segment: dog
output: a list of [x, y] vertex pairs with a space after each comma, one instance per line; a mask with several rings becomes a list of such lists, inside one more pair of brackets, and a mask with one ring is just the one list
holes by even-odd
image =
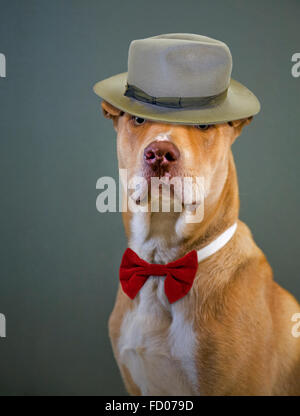
[[[237, 176], [231, 146], [260, 109], [259, 100], [245, 86], [231, 78], [232, 58], [229, 48], [224, 42], [198, 34], [174, 33], [131, 41], [128, 57], [128, 71], [98, 82], [93, 89], [102, 99], [102, 109], [105, 117], [112, 120], [117, 134], [117, 149], [119, 169], [127, 171], [128, 183], [134, 183], [136, 177], [142, 179], [132, 192], [123, 193], [123, 206], [133, 207], [132, 202], [141, 209], [122, 209], [123, 220], [128, 240], [128, 247], [123, 256], [120, 268], [120, 284], [114, 308], [109, 319], [109, 333], [115, 357], [128, 392], [132, 395], [300, 395], [300, 341], [295, 334], [295, 317], [300, 311], [300, 306], [294, 297], [274, 282], [271, 268], [262, 252], [255, 243], [249, 229], [239, 218], [239, 200]], [[168, 197], [169, 209], [162, 203], [165, 187], [175, 180], [181, 180], [179, 188], [174, 182]], [[192, 179], [195, 187], [186, 192], [186, 178]], [[158, 180], [161, 184], [154, 193], [154, 180]], [[153, 209], [153, 203], [158, 201], [158, 209]]]
[[154, 263], [166, 263], [174, 260], [193, 249], [199, 249], [212, 241], [232, 224], [237, 221], [237, 230], [231, 240], [218, 252], [199, 263], [195, 280], [188, 296], [173, 304], [167, 302], [163, 290], [164, 278], [151, 276], [147, 281], [136, 298], [132, 300], [119, 288], [114, 308], [109, 320], [109, 333], [115, 356], [128, 393], [135, 395], [300, 395], [300, 341], [291, 334], [291, 317], [300, 310], [300, 306], [294, 298], [273, 280], [271, 268], [261, 250], [257, 247], [247, 226], [238, 219], [239, 205], [238, 184], [231, 146], [252, 117], [208, 126], [179, 125], [145, 120], [122, 111], [103, 100], [102, 107], [104, 116], [112, 120], [117, 134], [117, 148], [119, 168], [128, 170], [130, 177], [139, 174], [156, 176], [158, 171], [148, 164], [144, 152], [176, 153], [172, 161], [166, 161], [165, 171], [174, 176], [204, 177], [207, 185], [204, 218], [200, 223], [179, 225], [182, 214], [173, 212], [141, 213], [123, 212], [123, 218], [129, 245], [141, 258]]

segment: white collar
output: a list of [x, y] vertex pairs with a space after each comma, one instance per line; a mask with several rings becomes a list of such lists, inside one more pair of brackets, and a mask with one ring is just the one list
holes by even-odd
[[213, 241], [211, 243], [197, 251], [198, 262], [200, 262], [215, 253], [228, 243], [228, 241], [232, 238], [235, 233], [237, 227], [237, 223], [235, 223], [231, 226], [220, 235]]

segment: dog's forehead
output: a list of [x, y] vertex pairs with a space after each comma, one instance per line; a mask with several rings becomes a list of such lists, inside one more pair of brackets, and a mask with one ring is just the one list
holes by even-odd
[[190, 126], [182, 124], [173, 124], [175, 125], [165, 123], [149, 122], [149, 120], [147, 124], [149, 127], [147, 131], [147, 137], [151, 136], [153, 141], [172, 141], [172, 138], [176, 137], [178, 135], [183, 133], [183, 131], [188, 130]]

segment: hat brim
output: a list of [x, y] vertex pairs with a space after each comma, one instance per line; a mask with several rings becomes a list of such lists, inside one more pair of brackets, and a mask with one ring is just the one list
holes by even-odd
[[260, 103], [254, 94], [248, 89], [240, 83], [231, 79], [226, 98], [221, 102], [213, 106], [209, 106], [196, 108], [169, 108], [150, 104], [142, 102], [124, 95], [127, 79], [127, 72], [116, 75], [96, 83], [93, 88], [95, 93], [109, 103], [121, 110], [130, 114], [146, 119], [170, 123], [189, 124], [206, 124], [221, 123], [244, 118], [252, 116], [258, 113], [260, 109]]

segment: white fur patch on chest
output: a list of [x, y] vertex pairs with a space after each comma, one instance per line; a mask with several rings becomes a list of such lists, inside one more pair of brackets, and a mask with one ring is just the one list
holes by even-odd
[[134, 382], [140, 388], [142, 395], [192, 395], [199, 394], [197, 387], [197, 372], [195, 363], [196, 337], [191, 324], [185, 319], [178, 305], [170, 305], [164, 293], [164, 277], [149, 277], [135, 301], [136, 307], [124, 316], [121, 328], [118, 346], [120, 360], [128, 369]]
[[[197, 347], [196, 335], [192, 327], [192, 323], [185, 319], [184, 314], [180, 301], [170, 305], [164, 292], [164, 277], [150, 276], [134, 300], [134, 308], [123, 317], [118, 344], [118, 350], [121, 363], [127, 367], [135, 384], [139, 387], [143, 395], [195, 395], [199, 394], [197, 385], [198, 379], [195, 361], [195, 355]], [[134, 213], [131, 223], [131, 233], [130, 246], [140, 257], [149, 262], [165, 264], [175, 259], [178, 253], [178, 245], [182, 237], [176, 233], [175, 226], [178, 219], [178, 214], [164, 214]]]

